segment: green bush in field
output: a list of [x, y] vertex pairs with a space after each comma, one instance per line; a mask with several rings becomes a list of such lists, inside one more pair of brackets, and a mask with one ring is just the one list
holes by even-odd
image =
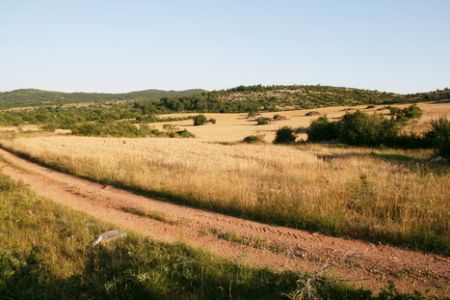
[[399, 132], [399, 126], [395, 121], [386, 119], [380, 115], [368, 115], [359, 111], [352, 113], [347, 113], [338, 123], [338, 137], [341, 142], [352, 145], [378, 146], [385, 143], [389, 144], [396, 138]]
[[258, 126], [259, 125], [266, 125], [270, 123], [271, 119], [266, 117], [260, 117], [256, 120]]
[[432, 124], [432, 129], [426, 134], [425, 138], [437, 149], [437, 153], [441, 156], [445, 158], [450, 159], [450, 121], [445, 118], [440, 118], [432, 121], [431, 126]]
[[42, 126], [41, 127], [42, 130], [49, 132], [54, 132], [57, 128], [56, 124], [52, 123], [48, 123]]
[[143, 137], [156, 134], [155, 130], [150, 129], [147, 125], [142, 125], [138, 126], [127, 122], [112, 122], [106, 123], [92, 122], [88, 122], [90, 123], [85, 123], [74, 126], [71, 132], [76, 135], [89, 136], [100, 136], [123, 137]]
[[277, 121], [281, 120], [285, 120], [287, 119], [286, 116], [280, 115], [281, 114], [276, 114], [273, 116], [273, 120]]
[[404, 123], [412, 119], [419, 119], [422, 115], [423, 113], [421, 109], [415, 104], [414, 104], [402, 109], [401, 109], [393, 107], [390, 108], [390, 113], [393, 118], [394, 119], [398, 122]]
[[256, 117], [256, 116], [260, 114], [256, 111], [251, 111], [250, 113], [249, 111], [246, 117], [247, 119]]
[[245, 137], [243, 140], [244, 143], [255, 144], [261, 143], [265, 143], [264, 136], [265, 135], [252, 135]]
[[312, 122], [310, 126], [307, 130], [308, 137], [308, 141], [313, 142], [329, 141], [337, 139], [338, 135], [338, 127], [336, 122], [330, 122], [327, 116], [322, 116]]
[[189, 131], [185, 129], [181, 129], [183, 130], [176, 131], [177, 136], [176, 137], [190, 138], [194, 138], [195, 136], [194, 134]]
[[286, 126], [281, 128], [276, 132], [276, 137], [273, 143], [276, 144], [290, 144], [295, 142], [296, 138], [295, 131], [290, 127]]
[[207, 119], [205, 115], [201, 114], [196, 116], [193, 118], [193, 124], [196, 126], [204, 125], [207, 121]]

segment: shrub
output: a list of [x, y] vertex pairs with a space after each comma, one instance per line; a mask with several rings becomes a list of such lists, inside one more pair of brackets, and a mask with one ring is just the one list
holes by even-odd
[[163, 124], [163, 129], [171, 131], [173, 131], [177, 129], [177, 126], [176, 126], [172, 124]]
[[270, 123], [270, 119], [266, 117], [260, 117], [256, 120], [258, 126], [259, 125], [266, 125]]
[[210, 122], [212, 124], [216, 124], [216, 119], [212, 118], [207, 121]]
[[326, 116], [322, 116], [317, 119], [313, 121], [307, 131], [308, 137], [308, 141], [315, 142], [325, 141], [329, 141], [337, 139], [338, 131], [338, 127], [336, 122], [330, 122]]
[[372, 146], [378, 146], [384, 143], [390, 144], [397, 137], [399, 130], [398, 124], [393, 120], [388, 120], [379, 115], [368, 115], [359, 111], [352, 113], [347, 113], [338, 123], [338, 137], [341, 142], [351, 145]]
[[417, 119], [421, 117], [422, 115], [422, 110], [415, 104], [412, 105], [403, 109], [401, 109], [394, 107], [390, 107], [390, 113], [393, 118], [394, 119], [398, 122], [404, 123], [412, 119]]
[[41, 129], [47, 132], [53, 132], [57, 129], [57, 125], [54, 123], [48, 123], [46, 124], [42, 126], [41, 125]]
[[189, 131], [185, 129], [177, 131], [176, 132], [178, 136], [178, 137], [189, 138], [194, 138], [195, 136], [194, 134]]
[[95, 136], [128, 137], [143, 137], [151, 135], [156, 136], [160, 136], [161, 132], [159, 130], [150, 128], [146, 125], [142, 124], [138, 126], [129, 122], [111, 122], [107, 123], [99, 122], [89, 122], [75, 125], [71, 128], [73, 134], [77, 135], [88, 136]]
[[277, 114], [276, 113], [273, 117], [273, 120], [285, 120], [287, 119], [286, 116], [281, 115]]
[[265, 143], [264, 136], [265, 135], [252, 135], [245, 137], [243, 140], [244, 143], [256, 144], [257, 143]]
[[253, 112], [248, 112], [247, 117], [248, 118], [252, 118], [258, 116], [256, 115], [261, 115], [257, 112], [251, 111]]
[[281, 128], [276, 132], [276, 137], [273, 143], [276, 144], [290, 144], [295, 142], [296, 138], [295, 132], [294, 131], [291, 127], [286, 126]]
[[207, 121], [207, 119], [205, 115], [201, 114], [196, 116], [193, 118], [193, 124], [196, 126], [204, 125]]
[[437, 153], [441, 156], [450, 159], [450, 121], [446, 117], [431, 121], [432, 129], [426, 134], [425, 139], [429, 141], [430, 144], [437, 148]]
[[306, 112], [305, 116], [316, 116], [320, 115], [320, 113], [316, 111], [311, 111], [307, 113]]
[[365, 108], [368, 109], [372, 109], [376, 107], [373, 105], [369, 105]]

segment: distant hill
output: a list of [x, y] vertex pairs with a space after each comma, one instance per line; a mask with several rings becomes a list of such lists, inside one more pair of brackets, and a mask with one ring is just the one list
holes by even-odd
[[437, 101], [450, 101], [450, 89], [439, 90], [425, 93], [409, 94], [401, 94], [351, 88], [326, 86], [315, 85], [317, 86], [296, 85], [284, 86], [280, 85], [276, 86], [267, 86], [257, 85], [255, 86], [240, 86], [232, 89], [206, 92], [185, 97], [181, 97], [163, 98], [161, 102], [162, 106], [171, 111], [197, 111], [222, 112], [267, 111], [304, 109], [331, 106], [346, 105], [395, 103], [404, 102]]
[[76, 103], [95, 102], [102, 102], [120, 100], [134, 100], [139, 101], [146, 100], [158, 102], [163, 97], [176, 97], [189, 96], [200, 93], [205, 91], [198, 89], [186, 90], [182, 91], [148, 90], [125, 93], [111, 94], [113, 93], [85, 93], [81, 92], [73, 93], [69, 93], [49, 91], [34, 89], [21, 89], [7, 92], [0, 92], [0, 108], [5, 108], [29, 106]]
[[272, 111], [279, 110], [302, 109], [330, 106], [368, 104], [431, 101], [450, 101], [450, 89], [446, 89], [423, 93], [409, 94], [402, 94], [352, 88], [314, 85], [284, 85], [268, 86], [256, 85], [254, 86], [241, 86], [227, 90], [207, 91], [199, 89], [180, 91], [148, 90], [117, 94], [105, 93], [68, 93], [38, 90], [34, 89], [24, 89], [0, 93], [0, 109], [29, 106], [66, 104], [70, 103], [103, 102], [125, 100], [139, 102], [150, 102], [169, 112], [185, 111], [214, 112], [242, 112], [256, 110]]

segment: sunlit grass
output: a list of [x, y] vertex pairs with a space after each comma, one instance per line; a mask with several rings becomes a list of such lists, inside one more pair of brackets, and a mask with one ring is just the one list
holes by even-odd
[[331, 148], [318, 145], [296, 146], [292, 147], [269, 145], [225, 145], [195, 140], [84, 138], [78, 137], [42, 137], [38, 138], [21, 138], [3, 142], [6, 146], [25, 153], [48, 164], [56, 165], [72, 173], [100, 181], [119, 185], [152, 195], [195, 206], [274, 223], [337, 235], [341, 235], [375, 241], [382, 241], [415, 248], [449, 254], [450, 234], [450, 175], [448, 167], [427, 162], [431, 151], [374, 150], [361, 148], [339, 147]]

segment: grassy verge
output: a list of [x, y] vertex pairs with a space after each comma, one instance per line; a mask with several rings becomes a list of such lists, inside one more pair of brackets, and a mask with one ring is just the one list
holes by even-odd
[[69, 210], [33, 194], [25, 185], [12, 183], [5, 175], [0, 174], [0, 275], [0, 299], [283, 299], [298, 295], [307, 288], [312, 288], [315, 299], [423, 299], [418, 295], [401, 295], [393, 289], [388, 289], [376, 296], [367, 291], [352, 289], [329, 279], [286, 272], [276, 273], [266, 269], [254, 269], [228, 262], [198, 250], [194, 250], [184, 245], [171, 245], [150, 241], [132, 233], [126, 238], [95, 247], [89, 246], [96, 235], [113, 228], [110, 224], [102, 223], [83, 214]]

